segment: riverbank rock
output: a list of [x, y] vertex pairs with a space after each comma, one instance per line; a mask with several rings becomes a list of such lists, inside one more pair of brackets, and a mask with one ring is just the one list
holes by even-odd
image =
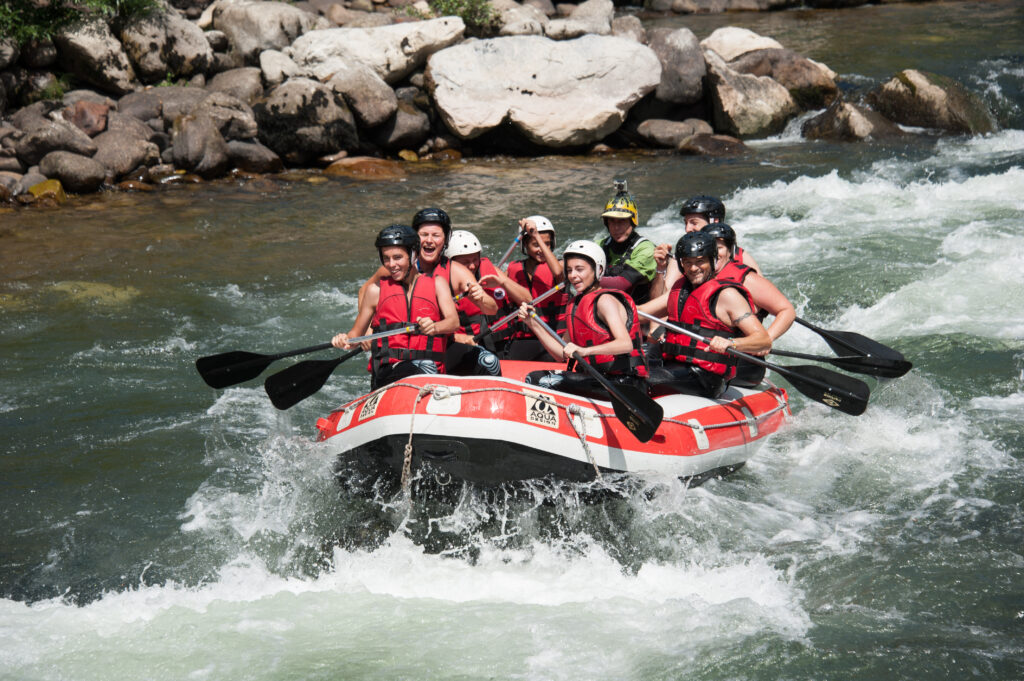
[[175, 122], [171, 154], [175, 167], [187, 170], [207, 179], [217, 177], [225, 173], [230, 168], [229, 150], [226, 142], [218, 130], [217, 124], [207, 115], [186, 115]]
[[544, 30], [546, 37], [557, 40], [567, 40], [586, 35], [610, 35], [612, 31], [611, 26], [614, 15], [614, 5], [612, 0], [587, 0], [575, 7], [566, 19], [557, 19], [549, 21]]
[[514, 0], [492, 0], [491, 4], [497, 14], [500, 27], [497, 34], [504, 36], [527, 35], [543, 35], [545, 27], [549, 20], [545, 13], [536, 7], [519, 3]]
[[359, 62], [369, 67], [386, 83], [393, 85], [421, 67], [431, 55], [462, 40], [466, 28], [461, 18], [455, 17], [444, 17], [437, 19], [371, 28], [338, 28], [310, 31], [295, 41], [285, 53], [304, 71], [325, 82], [352, 62]]
[[203, 32], [197, 25], [181, 16], [176, 10], [169, 8], [165, 11], [149, 13], [129, 19], [120, 33], [121, 41], [140, 79], [146, 82], [157, 82], [169, 77], [190, 77], [207, 71], [213, 63], [213, 51]]
[[662, 68], [660, 81], [655, 92], [657, 99], [666, 102], [685, 105], [696, 103], [703, 98], [703, 85], [707, 72], [705, 60], [699, 43], [695, 35], [688, 28], [674, 29], [655, 28], [647, 32], [648, 45], [658, 57]]
[[243, 67], [222, 72], [215, 75], [207, 85], [206, 90], [216, 92], [223, 92], [236, 98], [250, 106], [262, 96], [264, 91], [261, 75], [261, 69], [256, 67]]
[[[119, 126], [93, 138], [98, 150], [92, 158], [111, 173], [115, 178], [119, 178], [142, 166], [152, 166], [160, 162], [160, 149], [156, 144], [136, 133], [130, 132], [128, 126]], [[140, 123], [143, 128], [148, 127]]]
[[259, 140], [290, 165], [309, 166], [321, 157], [338, 151], [355, 149], [360, 144], [355, 121], [342, 96], [327, 85], [311, 79], [293, 78], [273, 90], [252, 108], [259, 124]]
[[637, 133], [652, 145], [668, 148], [676, 148], [687, 139], [697, 134], [703, 134], [712, 135], [713, 131], [710, 125], [704, 121], [697, 119], [689, 119], [685, 121], [676, 121], [657, 119], [650, 119], [642, 122], [637, 128]]
[[135, 84], [135, 74], [125, 50], [102, 18], [91, 17], [55, 35], [54, 42], [59, 51], [59, 61], [63, 68], [83, 81], [97, 87], [104, 92], [120, 95], [133, 91]]
[[[597, 141], [619, 128], [631, 106], [656, 88], [661, 78], [660, 62], [652, 50], [629, 39], [590, 35], [575, 40], [559, 42], [536, 36], [507, 37], [465, 43], [438, 52], [429, 59], [426, 74], [427, 85], [439, 113], [450, 130], [463, 139], [472, 139], [508, 121], [528, 139], [542, 146], [561, 147], [588, 144]], [[495, 73], [506, 74], [502, 80], [493, 78]]]
[[96, 145], [90, 137], [73, 125], [62, 119], [45, 119], [46, 123], [38, 125], [33, 124], [14, 145], [17, 155], [26, 166], [33, 166], [39, 163], [44, 156], [56, 151], [65, 151], [89, 157], [97, 151]]
[[729, 67], [739, 73], [757, 76], [768, 76], [788, 89], [794, 100], [800, 108], [805, 110], [822, 108], [831, 104], [838, 94], [838, 88], [832, 74], [820, 65], [790, 50], [782, 48], [770, 48], [750, 51], [727, 63]]
[[232, 95], [219, 91], [209, 93], [190, 113], [197, 116], [206, 116], [214, 123], [224, 140], [247, 140], [255, 138], [258, 132], [258, 126], [253, 111], [248, 105]]
[[256, 140], [232, 140], [227, 142], [230, 165], [235, 168], [248, 172], [259, 173], [263, 174], [280, 172], [283, 168], [283, 164], [279, 156]]
[[909, 69], [900, 72], [890, 80], [868, 94], [867, 101], [880, 113], [891, 120], [904, 125], [938, 129], [957, 134], [983, 134], [995, 131], [996, 126], [988, 109], [982, 100], [954, 80], [941, 75]]
[[342, 95], [362, 126], [369, 128], [374, 128], [382, 124], [393, 116], [397, 110], [398, 102], [395, 92], [372, 68], [360, 62], [350, 62], [340, 69], [327, 81], [327, 85]]
[[83, 99], [76, 102], [62, 111], [63, 117], [90, 137], [94, 137], [106, 129], [108, 115], [112, 104], [89, 101]]
[[233, 52], [241, 57], [246, 64], [255, 64], [260, 52], [270, 49], [282, 50], [290, 45], [300, 36], [311, 30], [324, 28], [328, 25], [325, 19], [295, 6], [281, 2], [238, 2], [231, 4], [219, 3], [213, 13], [213, 28], [223, 32], [227, 37]]
[[749, 52], [766, 49], [783, 49], [782, 45], [774, 39], [760, 35], [748, 29], [737, 27], [730, 26], [717, 29], [707, 38], [700, 42], [701, 47], [706, 50], [712, 50], [724, 60], [730, 62]]
[[39, 164], [40, 172], [48, 178], [58, 180], [65, 189], [74, 193], [88, 193], [96, 191], [103, 183], [107, 172], [104, 166], [92, 158], [78, 154], [65, 151], [54, 151], [42, 158]]
[[680, 154], [705, 156], [722, 157], [736, 156], [750, 153], [750, 149], [739, 139], [726, 135], [702, 133], [698, 133], [681, 141], [676, 149]]
[[739, 138], [750, 137], [763, 137], [780, 132], [788, 120], [798, 112], [798, 107], [786, 88], [770, 77], [741, 74], [732, 70], [714, 50], [705, 49], [705, 57], [708, 68], [708, 82], [715, 129]]
[[901, 129], [876, 111], [837, 99], [822, 113], [804, 122], [801, 131], [802, 136], [808, 139], [821, 139], [833, 141], [859, 141], [869, 139], [889, 139], [906, 135]]

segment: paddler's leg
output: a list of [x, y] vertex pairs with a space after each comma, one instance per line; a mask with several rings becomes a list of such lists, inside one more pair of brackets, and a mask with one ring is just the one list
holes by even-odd
[[497, 356], [483, 347], [460, 343], [451, 343], [446, 350], [445, 357], [445, 365], [447, 373], [454, 375], [497, 376], [501, 375], [500, 363]]

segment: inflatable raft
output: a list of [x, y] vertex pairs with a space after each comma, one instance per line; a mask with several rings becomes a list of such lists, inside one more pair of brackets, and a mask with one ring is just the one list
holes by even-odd
[[664, 420], [650, 441], [641, 444], [614, 414], [612, 403], [528, 385], [521, 380], [530, 370], [553, 367], [548, 363], [502, 361], [503, 377], [419, 375], [406, 378], [357, 398], [317, 422], [318, 438], [339, 455], [407, 474], [426, 463], [455, 479], [491, 484], [549, 476], [574, 481], [592, 480], [604, 473], [655, 471], [697, 480], [734, 471], [755, 453], [767, 436], [779, 429], [790, 413], [785, 391], [767, 383], [756, 389], [730, 388], [718, 401], [678, 393], [654, 398], [664, 409]]

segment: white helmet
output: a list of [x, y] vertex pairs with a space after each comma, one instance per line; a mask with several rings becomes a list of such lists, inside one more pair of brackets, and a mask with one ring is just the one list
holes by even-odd
[[592, 241], [586, 240], [577, 240], [568, 244], [563, 254], [563, 259], [567, 260], [571, 255], [581, 256], [589, 260], [595, 268], [595, 279], [600, 279], [603, 275], [606, 269], [606, 257], [602, 248], [597, 244]]
[[[537, 215], [525, 218], [525, 220], [533, 221], [536, 226], [538, 235], [544, 232], [549, 232], [551, 235], [551, 248], [554, 249], [556, 244], [555, 237], [555, 228], [549, 219], [543, 216]], [[527, 244], [525, 238], [521, 244], [521, 249], [524, 254], [527, 253]]]
[[455, 256], [479, 253], [483, 250], [479, 241], [471, 232], [464, 230], [454, 230], [451, 234], [446, 248], [445, 255], [450, 258]]

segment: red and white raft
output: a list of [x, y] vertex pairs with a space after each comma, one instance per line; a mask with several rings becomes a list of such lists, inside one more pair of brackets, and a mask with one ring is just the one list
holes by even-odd
[[457, 479], [490, 484], [549, 476], [576, 481], [595, 479], [597, 468], [603, 473], [654, 471], [696, 480], [727, 473], [741, 467], [770, 435], [779, 429], [790, 413], [786, 391], [764, 383], [756, 389], [731, 388], [718, 400], [674, 394], [654, 398], [663, 407], [665, 419], [649, 442], [640, 443], [615, 416], [612, 404], [525, 384], [522, 379], [530, 370], [554, 367], [549, 363], [502, 361], [502, 378], [471, 376], [419, 375], [403, 379], [352, 401], [318, 421], [319, 439], [341, 456], [400, 472], [408, 454], [413, 469], [426, 462]]

